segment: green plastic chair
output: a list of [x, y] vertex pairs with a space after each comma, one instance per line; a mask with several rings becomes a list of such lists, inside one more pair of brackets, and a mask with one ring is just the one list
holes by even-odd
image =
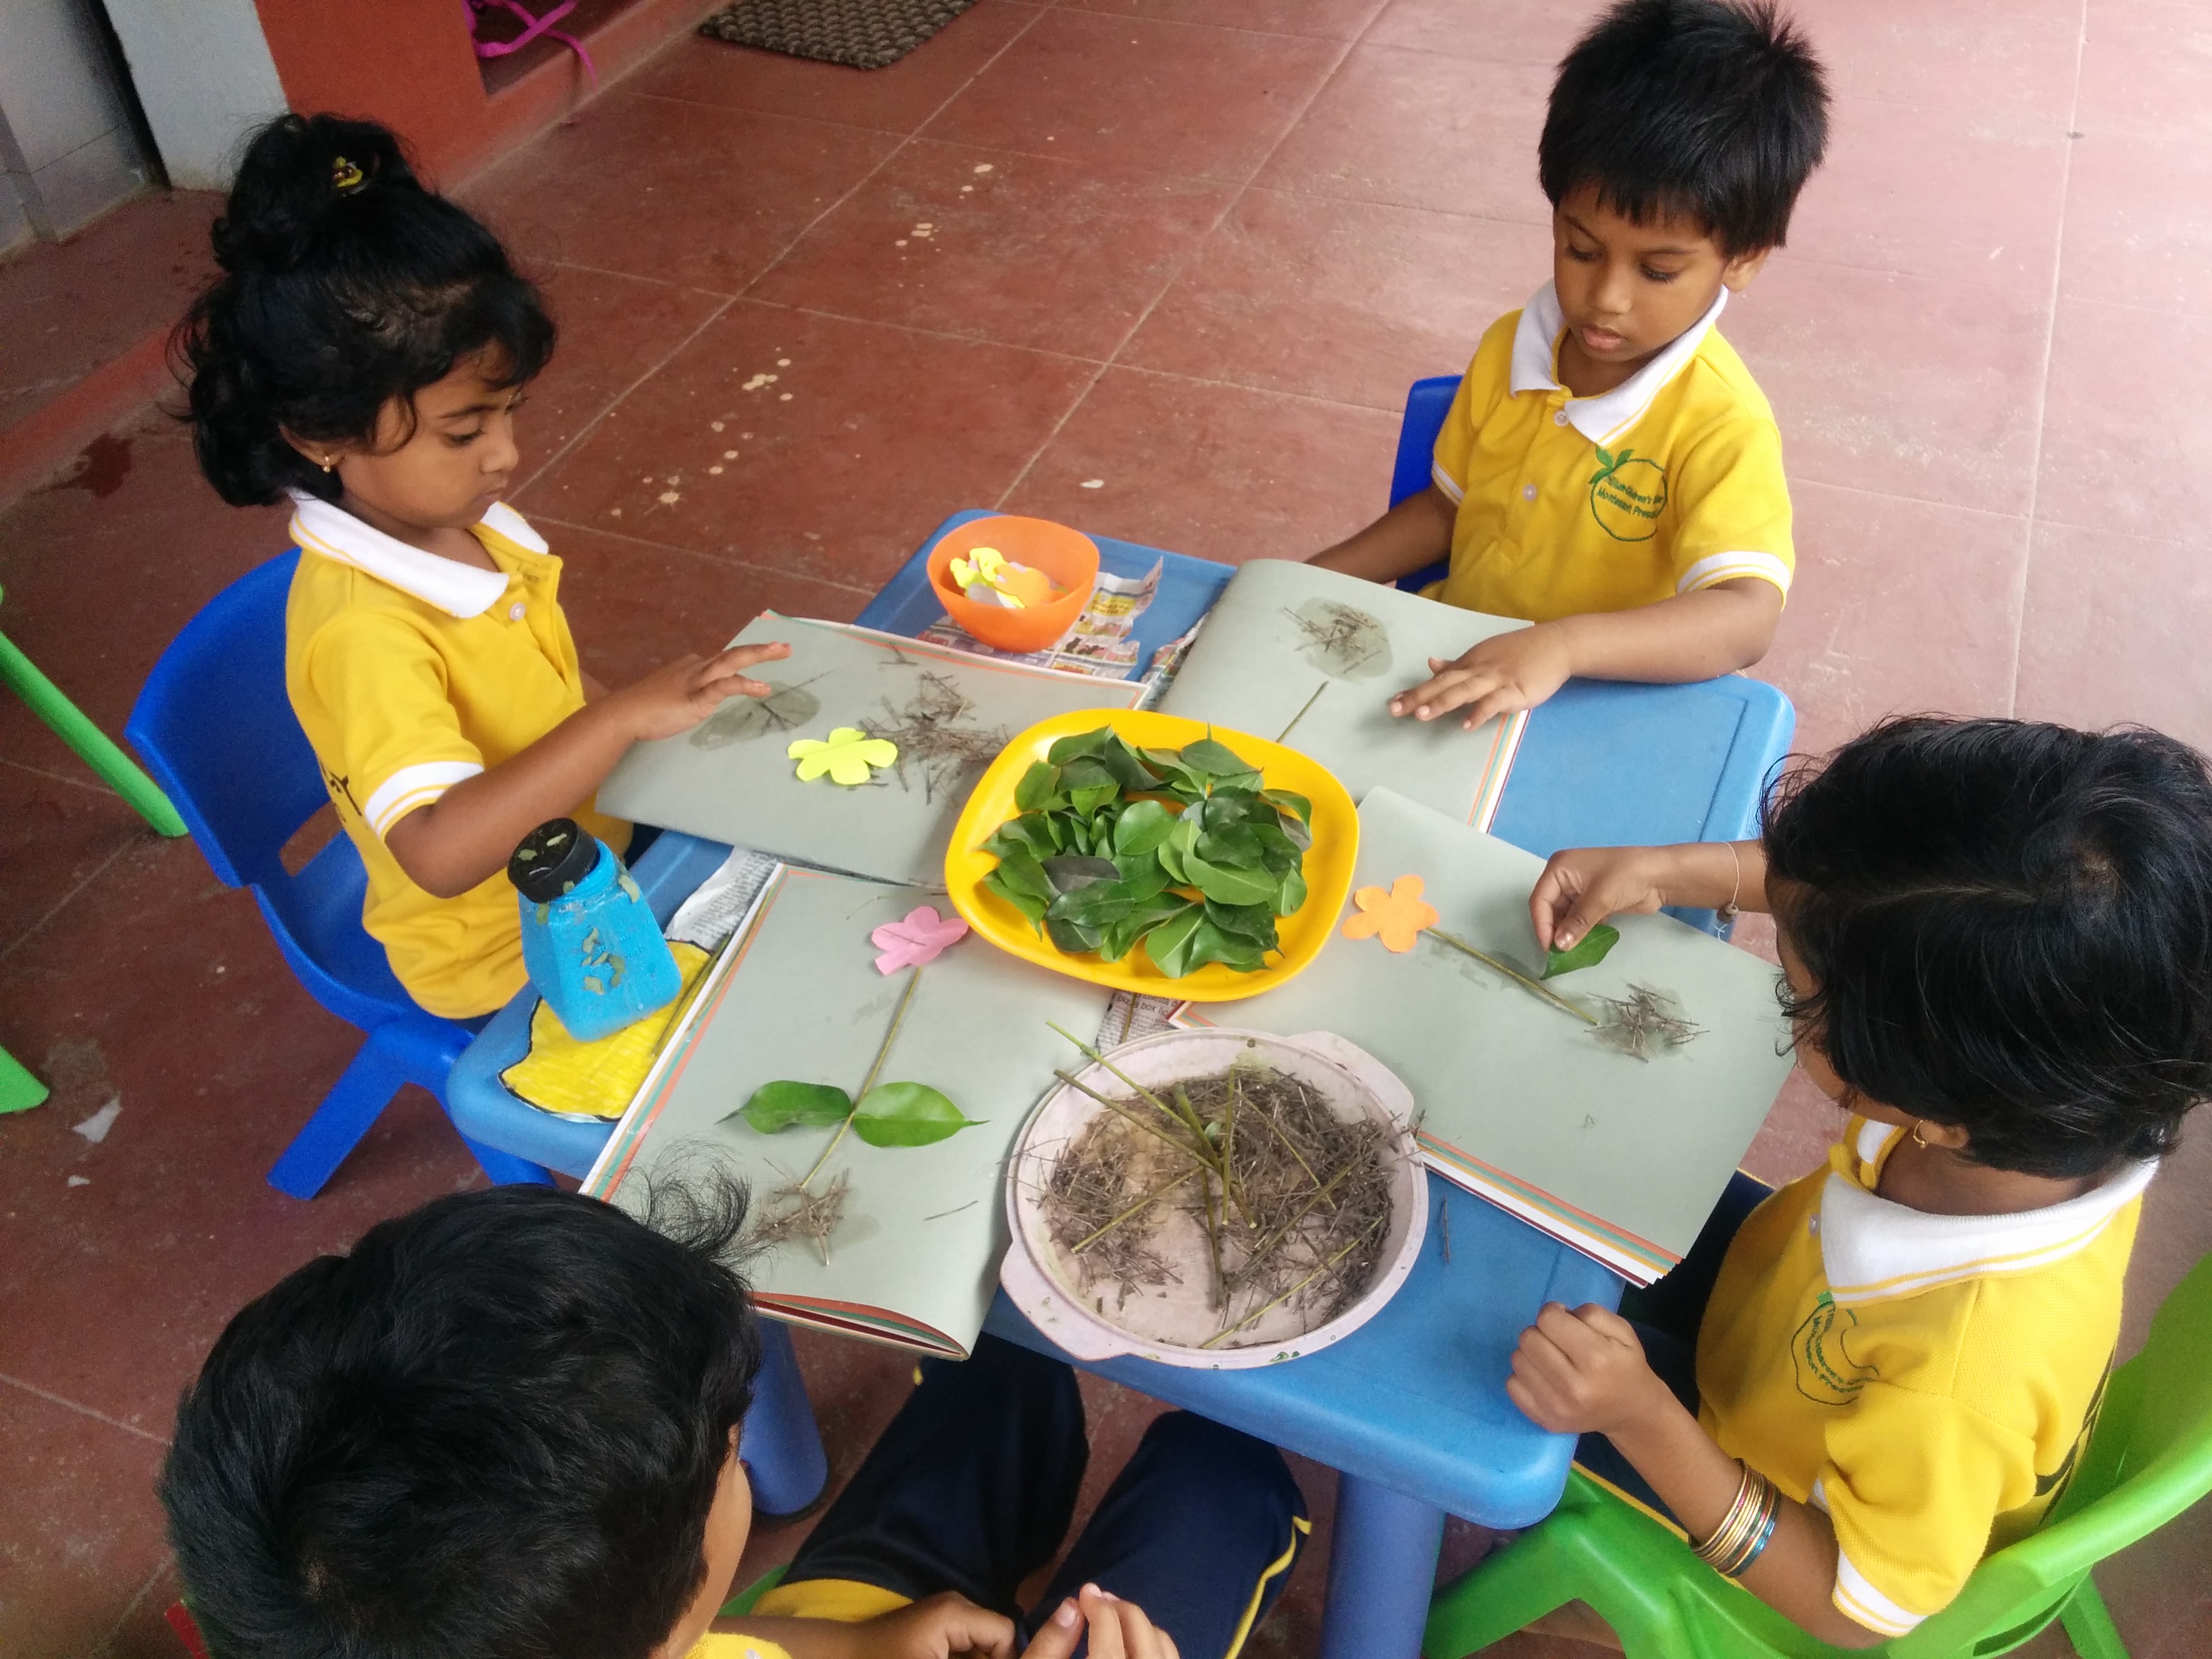
[[42, 1103], [48, 1097], [48, 1090], [36, 1078], [3, 1049], [0, 1049], [0, 1115], [26, 1110]]
[[[1907, 1635], [1869, 1650], [1896, 1659], [1953, 1659], [2008, 1652], [2060, 1619], [2081, 1659], [2127, 1659], [2126, 1650], [2089, 1574], [2094, 1565], [2149, 1534], [2212, 1490], [2212, 1255], [2196, 1267], [2161, 1306], [2143, 1352], [2114, 1372], [2087, 1455], [2039, 1531], [1984, 1559], [1954, 1601]], [[1554, 1514], [1442, 1590], [1432, 1603], [1422, 1650], [1431, 1659], [1462, 1659], [1574, 1600], [1586, 1602], [1607, 1621], [1636, 1659], [1843, 1659], [1849, 1651], [1822, 1643], [1697, 1560], [1678, 1535], [1576, 1470]]]
[[0, 633], [0, 678], [60, 738], [162, 836], [183, 837], [188, 831], [169, 799], [123, 750], [79, 710], [5, 635]]
[[743, 1618], [750, 1613], [761, 1598], [781, 1582], [787, 1570], [786, 1565], [779, 1565], [770, 1569], [750, 1586], [726, 1601], [718, 1611], [717, 1617], [728, 1619]]

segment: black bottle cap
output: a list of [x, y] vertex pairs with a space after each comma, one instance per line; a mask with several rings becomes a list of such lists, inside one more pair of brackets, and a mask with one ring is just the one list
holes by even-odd
[[526, 899], [545, 904], [563, 897], [596, 868], [602, 852], [599, 842], [572, 819], [562, 817], [538, 826], [518, 845], [507, 867], [510, 880]]

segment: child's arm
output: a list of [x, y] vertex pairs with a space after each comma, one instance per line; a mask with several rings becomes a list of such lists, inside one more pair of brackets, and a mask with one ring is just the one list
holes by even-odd
[[1391, 713], [1430, 720], [1464, 707], [1463, 726], [1469, 730], [1496, 715], [1536, 706], [1551, 697], [1571, 677], [1662, 684], [1696, 681], [1749, 666], [1764, 658], [1782, 611], [1782, 591], [1765, 580], [1744, 577], [1625, 611], [1586, 613], [1534, 624], [1486, 640], [1455, 660], [1429, 659], [1432, 678], [1392, 699]]
[[1380, 519], [1352, 537], [1312, 556], [1310, 564], [1379, 583], [1390, 583], [1448, 556], [1457, 508], [1434, 483], [1395, 505]]
[[1695, 842], [1650, 848], [1569, 848], [1552, 855], [1531, 893], [1530, 912], [1540, 949], [1566, 949], [1613, 914], [1655, 912], [1663, 907], [1717, 909], [1733, 903], [1738, 909], [1764, 914], [1771, 908], [1766, 889], [1766, 862], [1762, 845], [1755, 840], [1739, 842]]
[[[795, 1659], [947, 1659], [963, 1654], [1013, 1659], [1014, 1626], [1008, 1619], [976, 1606], [953, 1592], [945, 1592], [879, 1617], [854, 1624], [812, 1619], [748, 1619], [717, 1623], [715, 1628], [776, 1643]], [[1077, 1599], [1066, 1600], [1021, 1655], [1021, 1659], [1067, 1659], [1087, 1632], [1091, 1659], [1179, 1659], [1174, 1642], [1136, 1606], [1086, 1584]]]
[[[1540, 1426], [1557, 1433], [1602, 1432], [1646, 1480], [1693, 1540], [1704, 1540], [1720, 1527], [1737, 1492], [1741, 1472], [1648, 1365], [1633, 1328], [1620, 1316], [1592, 1304], [1572, 1312], [1556, 1303], [1545, 1305], [1536, 1324], [1523, 1333], [1506, 1387], [1515, 1403]], [[1745, 1588], [1816, 1638], [1843, 1648], [1870, 1647], [1887, 1638], [1844, 1615], [1832, 1602], [1839, 1551], [1827, 1516], [1812, 1507], [1779, 1498], [1774, 1534], [1766, 1548], [1740, 1578]]]
[[686, 655], [627, 687], [588, 702], [547, 735], [505, 762], [464, 781], [387, 828], [385, 842], [408, 878], [438, 897], [458, 897], [504, 869], [516, 845], [538, 824], [570, 812], [601, 784], [631, 743], [675, 735], [696, 726], [730, 696], [767, 696], [769, 688], [743, 675], [744, 668], [788, 655], [788, 646], [776, 643], [729, 648], [708, 659]]

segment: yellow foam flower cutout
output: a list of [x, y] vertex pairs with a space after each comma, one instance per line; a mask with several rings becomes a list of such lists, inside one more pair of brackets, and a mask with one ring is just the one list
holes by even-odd
[[858, 727], [835, 727], [827, 739], [799, 739], [787, 745], [787, 757], [799, 762], [797, 775], [799, 781], [809, 781], [827, 774], [834, 783], [852, 787], [870, 782], [872, 769], [886, 768], [897, 760], [898, 747], [889, 740], [872, 738]]

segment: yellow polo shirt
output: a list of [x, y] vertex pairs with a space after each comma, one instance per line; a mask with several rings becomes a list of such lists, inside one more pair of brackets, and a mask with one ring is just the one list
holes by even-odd
[[1532, 621], [1636, 608], [1735, 579], [1763, 579], [1787, 593], [1794, 569], [1790, 509], [1772, 410], [1743, 363], [1714, 326], [1728, 297], [1724, 289], [1702, 319], [1620, 386], [1595, 398], [1575, 398], [1559, 384], [1555, 359], [1565, 324], [1549, 283], [1522, 310], [1502, 318], [1484, 334], [1434, 447], [1432, 480], [1456, 506], [1449, 576], [1424, 591], [1454, 605]]
[[[394, 823], [461, 781], [510, 759], [584, 705], [583, 681], [575, 647], [556, 596], [561, 563], [518, 513], [496, 504], [472, 530], [498, 568], [486, 571], [399, 543], [329, 502], [300, 496], [290, 531], [302, 550], [287, 605], [286, 670], [289, 695], [342, 823], [368, 869], [363, 925], [383, 945], [401, 985], [431, 1013], [467, 1018], [500, 1008], [525, 984], [517, 896], [502, 872], [455, 898], [434, 897], [407, 878], [382, 839]], [[619, 853], [629, 846], [629, 825], [599, 813], [585, 802], [572, 815]]]
[[2130, 1164], [2081, 1198], [2036, 1211], [1995, 1216], [1941, 1216], [1912, 1210], [1875, 1195], [1881, 1168], [1905, 1131], [1855, 1117], [1826, 1170], [1784, 1186], [1748, 1217], [1730, 1246], [1699, 1328], [1697, 1367], [1702, 1424], [1724, 1449], [1774, 1480], [1788, 1497], [1826, 1510], [1841, 1547], [1832, 1601], [1849, 1618], [1884, 1636], [1899, 1636], [1952, 1601], [1984, 1555], [2033, 1530], [2064, 1483], [2086, 1443], [2118, 1336], [2123, 1281], [2152, 1164]]

